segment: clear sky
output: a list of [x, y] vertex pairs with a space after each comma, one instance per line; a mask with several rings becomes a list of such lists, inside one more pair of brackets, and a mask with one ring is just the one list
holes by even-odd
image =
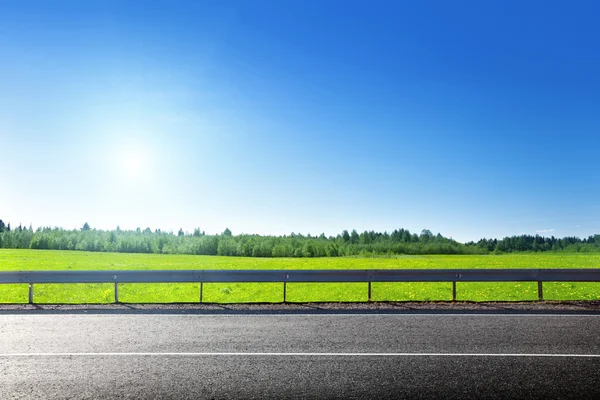
[[15, 225], [79, 227], [86, 221], [94, 228], [143, 228], [192, 231], [196, 227], [214, 234], [228, 227], [235, 233], [283, 234], [292, 232], [337, 234], [344, 229], [387, 231], [402, 227], [418, 232], [425, 228], [462, 241], [524, 233], [583, 237], [600, 230], [600, 3], [571, 1], [262, 1], [52, 1], [0, 0], [0, 218]]

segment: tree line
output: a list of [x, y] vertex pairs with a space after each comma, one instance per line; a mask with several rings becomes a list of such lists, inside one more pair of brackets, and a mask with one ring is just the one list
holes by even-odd
[[477, 242], [468, 242], [467, 245], [480, 247], [488, 252], [502, 253], [507, 252], [534, 252], [557, 251], [581, 252], [600, 251], [600, 234], [595, 234], [583, 239], [576, 237], [571, 237], [557, 238], [553, 236], [549, 237], [526, 235], [507, 237], [501, 240], [493, 239], [482, 239]]
[[219, 235], [209, 235], [197, 228], [191, 234], [180, 229], [177, 233], [149, 229], [122, 230], [118, 227], [113, 230], [92, 229], [87, 222], [80, 229], [68, 230], [60, 228], [42, 227], [35, 230], [20, 225], [14, 228], [0, 220], [0, 248], [44, 249], [134, 253], [183, 254], [259, 257], [312, 257], [412, 255], [431, 254], [495, 254], [530, 251], [537, 252], [549, 251], [594, 252], [600, 251], [600, 234], [581, 239], [574, 237], [557, 238], [525, 235], [508, 237], [501, 239], [482, 239], [477, 242], [461, 243], [425, 229], [419, 235], [406, 229], [397, 229], [390, 233], [384, 232], [365, 231], [361, 233], [345, 230], [336, 236], [292, 234], [280, 236], [265, 236], [249, 234], [233, 235], [229, 228]]

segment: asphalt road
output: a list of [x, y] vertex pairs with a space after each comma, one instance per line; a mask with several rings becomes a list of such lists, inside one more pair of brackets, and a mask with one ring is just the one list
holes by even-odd
[[359, 398], [600, 398], [600, 315], [487, 314], [262, 314], [258, 315], [80, 314], [23, 314], [0, 315], [0, 398]]

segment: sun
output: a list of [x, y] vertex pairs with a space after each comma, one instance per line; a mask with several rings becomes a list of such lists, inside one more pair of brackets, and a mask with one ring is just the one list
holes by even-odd
[[149, 165], [148, 155], [136, 149], [130, 149], [122, 155], [121, 166], [122, 164], [122, 173], [129, 178], [133, 179], [137, 179], [145, 175]]

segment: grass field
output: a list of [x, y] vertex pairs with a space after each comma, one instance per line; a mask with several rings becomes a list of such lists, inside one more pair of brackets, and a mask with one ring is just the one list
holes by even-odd
[[[584, 254], [548, 253], [472, 256], [457, 255], [449, 256], [402, 256], [391, 258], [250, 258], [208, 256], [100, 253], [69, 251], [53, 251], [0, 249], [0, 271], [35, 270], [120, 270], [181, 269], [406, 269], [453, 268], [600, 268], [600, 254]], [[36, 284], [35, 289], [35, 303], [110, 303], [113, 299], [113, 284], [90, 284], [68, 285]], [[262, 284], [247, 283], [243, 284], [204, 284], [204, 302], [226, 303], [239, 302], [280, 302], [282, 298], [282, 283], [268, 283]], [[287, 301], [292, 302], [344, 301], [365, 301], [367, 297], [367, 283], [332, 284], [326, 283], [312, 284], [294, 283], [287, 286]], [[510, 301], [537, 300], [537, 284], [533, 282], [511, 283], [457, 283], [457, 300], [482, 301], [506, 300]], [[119, 296], [122, 302], [198, 302], [199, 284], [121, 284]], [[451, 300], [451, 283], [372, 283], [372, 297], [373, 301]], [[544, 298], [548, 300], [600, 300], [600, 283], [544, 283]], [[27, 285], [0, 285], [0, 303], [27, 303]]]

